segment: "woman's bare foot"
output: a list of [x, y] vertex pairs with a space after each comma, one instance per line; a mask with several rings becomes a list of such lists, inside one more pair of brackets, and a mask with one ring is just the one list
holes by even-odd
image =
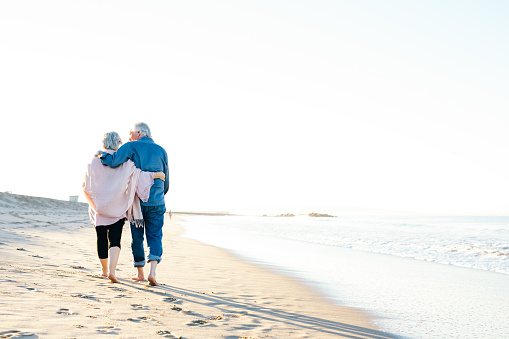
[[109, 273], [108, 264], [108, 260], [107, 258], [105, 259], [100, 259], [101, 266], [102, 272], [100, 275], [104, 277], [108, 277], [108, 271]]
[[149, 281], [149, 285], [152, 286], [158, 286], [158, 282], [157, 284], [155, 277], [149, 276], [147, 280]]
[[116, 277], [114, 274], [110, 274], [109, 273], [108, 278], [112, 283], [120, 283], [120, 282]]

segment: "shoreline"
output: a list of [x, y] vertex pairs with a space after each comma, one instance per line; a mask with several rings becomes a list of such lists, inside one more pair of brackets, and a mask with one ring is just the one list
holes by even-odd
[[[246, 298], [241, 304], [251, 310], [250, 314], [274, 323], [270, 328], [280, 334], [271, 333], [259, 334], [260, 336], [281, 337], [290, 335], [287, 331], [298, 337], [321, 338], [333, 337], [378, 338], [392, 338], [399, 337], [380, 331], [371, 321], [371, 317], [365, 311], [351, 307], [340, 306], [330, 300], [315, 288], [298, 278], [287, 274], [277, 269], [258, 264], [237, 256], [224, 249], [203, 243], [193, 239], [180, 236], [185, 228], [176, 221], [173, 236], [187, 246], [200, 247], [202, 254], [198, 255], [206, 262], [199, 268], [219, 270], [211, 279], [228, 276], [228, 288], [216, 285], [214, 294], [225, 294], [235, 298], [235, 294]], [[243, 272], [238, 276], [230, 276], [232, 271]], [[195, 280], [196, 287], [203, 285], [203, 281]], [[282, 300], [276, 304], [272, 300]], [[203, 251], [208, 254], [204, 258]], [[234, 285], [236, 291], [231, 291]], [[229, 266], [225, 267], [225, 260]], [[304, 331], [298, 335], [298, 331]], [[292, 318], [296, 319], [288, 322]]]
[[[275, 268], [277, 272], [296, 277], [335, 304], [366, 310], [377, 327], [390, 333], [397, 333], [399, 337], [418, 338], [427, 338], [431, 335], [439, 337], [485, 337], [488, 332], [497, 337], [507, 337], [509, 329], [506, 323], [508, 294], [507, 283], [509, 278], [507, 274], [433, 262], [411, 258], [373, 252], [316, 242], [313, 236], [319, 235], [323, 238], [328, 234], [333, 241], [335, 234], [326, 230], [339, 226], [327, 222], [320, 228], [319, 224], [301, 223], [287, 223], [267, 222], [260, 218], [239, 218], [231, 222], [224, 218], [185, 218], [186, 236], [222, 248], [233, 254], [263, 267]], [[300, 235], [308, 229], [310, 236], [308, 240]], [[380, 235], [384, 233], [380, 226]], [[472, 308], [473, 303], [479, 307]]]
[[95, 233], [85, 209], [71, 210], [57, 207], [24, 208], [15, 211], [11, 207], [0, 210], [0, 268], [3, 272], [1, 293], [0, 312], [5, 320], [0, 325], [0, 334], [5, 337], [37, 338], [47, 336], [89, 337], [96, 335], [114, 334], [122, 338], [132, 338], [141, 336], [157, 338], [264, 338], [268, 337], [319, 338], [393, 338], [398, 337], [379, 330], [371, 323], [368, 315], [357, 309], [334, 305], [310, 287], [289, 276], [242, 260], [222, 249], [180, 236], [182, 227], [175, 218], [171, 221], [167, 218], [164, 230], [163, 244], [164, 254], [157, 271], [157, 279], [161, 286], [149, 287], [146, 282], [131, 281], [129, 277], [134, 271], [131, 261], [129, 228], [124, 226], [117, 276], [121, 283], [113, 284], [106, 278], [95, 275], [101, 270], [95, 249]]

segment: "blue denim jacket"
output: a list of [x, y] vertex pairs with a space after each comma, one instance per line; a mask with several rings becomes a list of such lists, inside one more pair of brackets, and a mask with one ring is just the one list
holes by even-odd
[[147, 202], [141, 202], [141, 205], [148, 206], [156, 206], [165, 205], [164, 196], [167, 192], [169, 188], [169, 180], [168, 159], [166, 151], [160, 146], [155, 143], [152, 138], [144, 136], [138, 140], [128, 142], [121, 146], [115, 153], [111, 154], [103, 152], [101, 156], [102, 164], [114, 168], [116, 168], [129, 159], [133, 161], [136, 167], [143, 171], [152, 172], [156, 172], [160, 171], [164, 172], [166, 177], [164, 181], [158, 179], [154, 180], [154, 184], [151, 188], [149, 198]]

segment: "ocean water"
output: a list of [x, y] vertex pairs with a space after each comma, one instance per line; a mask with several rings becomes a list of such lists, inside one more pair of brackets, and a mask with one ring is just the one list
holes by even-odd
[[231, 251], [246, 260], [277, 269], [285, 273], [302, 279], [317, 289], [334, 303], [361, 308], [373, 316], [376, 324], [386, 331], [408, 338], [509, 338], [509, 217], [351, 217], [317, 218], [307, 216], [285, 217], [229, 216], [184, 216], [185, 236]]

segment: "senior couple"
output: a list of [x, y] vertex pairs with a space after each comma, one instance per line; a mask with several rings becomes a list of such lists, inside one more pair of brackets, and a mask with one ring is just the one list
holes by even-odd
[[[150, 286], [157, 286], [156, 269], [162, 255], [162, 229], [164, 222], [165, 205], [164, 196], [169, 189], [167, 152], [153, 141], [149, 127], [144, 123], [136, 123], [130, 133], [129, 142], [123, 144], [117, 132], [105, 133], [103, 141], [103, 151], [99, 151], [87, 167], [83, 188], [89, 207], [89, 214], [97, 235], [97, 251], [102, 267], [102, 275], [107, 277], [114, 283], [118, 282], [115, 272], [120, 252], [122, 231], [125, 220], [129, 220], [132, 239], [131, 246], [136, 273], [131, 279], [145, 282], [144, 267], [147, 261], [150, 265], [147, 279]], [[149, 252], [145, 261], [144, 239], [145, 235]]]

